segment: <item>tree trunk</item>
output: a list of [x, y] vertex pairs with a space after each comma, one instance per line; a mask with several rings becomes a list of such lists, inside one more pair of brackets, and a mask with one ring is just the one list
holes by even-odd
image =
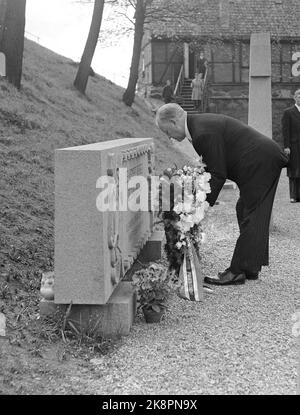
[[74, 83], [74, 85], [80, 92], [85, 93], [90, 72], [91, 63], [93, 58], [97, 43], [99, 35], [102, 20], [104, 5], [105, 0], [95, 0], [93, 13], [92, 20], [88, 36], [85, 47], [78, 70]]
[[146, 7], [147, 0], [137, 0], [136, 6], [135, 23], [134, 42], [132, 59], [131, 63], [130, 74], [127, 88], [123, 95], [123, 101], [127, 106], [132, 106], [135, 96], [136, 87], [138, 79], [140, 58], [142, 42], [144, 31], [144, 27]]
[[0, 0], [0, 51], [3, 52], [6, 58], [6, 76], [8, 81], [18, 88], [21, 86], [22, 68], [24, 44], [25, 16], [26, 0]]

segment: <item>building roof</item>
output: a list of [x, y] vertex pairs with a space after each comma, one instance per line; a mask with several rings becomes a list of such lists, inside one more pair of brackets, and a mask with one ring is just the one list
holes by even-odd
[[[270, 32], [273, 38], [281, 38], [300, 37], [300, 0], [180, 0], [178, 8], [179, 12], [179, 16], [170, 17], [170, 13], [162, 13], [166, 16], [159, 18], [156, 15], [155, 20], [150, 21], [147, 26], [154, 37], [192, 37], [196, 36], [218, 38], [244, 37], [249, 38], [251, 33], [256, 32]], [[154, 0], [154, 7], [158, 9], [166, 4], [165, 0]]]

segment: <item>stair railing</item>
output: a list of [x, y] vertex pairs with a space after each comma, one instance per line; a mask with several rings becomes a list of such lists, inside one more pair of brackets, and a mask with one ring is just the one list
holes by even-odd
[[184, 81], [184, 65], [182, 65], [180, 70], [176, 84], [174, 91], [174, 94], [175, 98], [178, 97], [181, 91], [181, 88]]
[[205, 74], [204, 80], [203, 91], [201, 105], [201, 112], [205, 112], [208, 105], [208, 69], [207, 67]]

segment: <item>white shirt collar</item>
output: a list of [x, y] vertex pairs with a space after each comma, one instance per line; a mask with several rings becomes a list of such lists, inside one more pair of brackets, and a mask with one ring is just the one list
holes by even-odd
[[300, 113], [300, 105], [299, 107], [296, 103], [295, 106], [298, 110]]
[[187, 122], [187, 114], [185, 111], [185, 131], [186, 137], [192, 144], [192, 138], [188, 129]]

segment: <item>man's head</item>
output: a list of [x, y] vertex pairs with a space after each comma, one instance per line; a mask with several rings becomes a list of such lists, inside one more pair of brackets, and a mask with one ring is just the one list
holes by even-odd
[[297, 89], [294, 94], [294, 98], [295, 102], [299, 107], [300, 105], [300, 89]]
[[204, 57], [204, 53], [202, 50], [200, 53], [200, 58], [203, 59]]
[[168, 103], [170, 104], [166, 104], [159, 108], [156, 114], [156, 123], [159, 128], [170, 138], [174, 138], [175, 140], [180, 141], [184, 140], [186, 135], [185, 128], [186, 117], [186, 113], [178, 104], [172, 103]]
[[166, 83], [169, 87], [171, 85], [171, 81], [168, 79], [166, 82]]

